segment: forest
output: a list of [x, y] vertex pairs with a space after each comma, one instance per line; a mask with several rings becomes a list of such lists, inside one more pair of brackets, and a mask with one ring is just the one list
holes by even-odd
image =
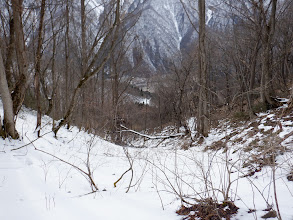
[[[156, 176], [157, 183], [153, 185], [164, 211], [164, 203], [160, 193], [160, 184], [180, 201], [181, 207], [176, 209], [178, 215], [188, 216], [183, 219], [230, 219], [238, 210], [234, 203], [238, 194], [232, 195], [231, 189], [241, 176], [249, 180], [250, 186], [258, 191], [265, 201], [267, 212], [277, 218], [282, 219], [276, 192], [278, 180], [290, 181], [286, 186], [292, 195], [293, 108], [293, 0], [195, 0], [161, 1], [162, 7], [168, 7], [176, 2], [175, 26], [179, 34], [185, 27], [187, 35], [179, 36], [178, 53], [167, 56], [159, 52], [168, 36], [156, 37], [154, 45], [137, 30], [150, 21], [144, 19], [154, 13], [159, 24], [164, 15], [154, 9], [155, 0], [0, 0], [0, 90], [1, 102], [0, 117], [1, 157], [9, 151], [24, 151], [28, 146], [52, 159], [44, 162], [45, 181], [47, 176], [45, 169], [52, 160], [69, 167], [63, 170], [74, 170], [85, 178], [90, 187], [90, 194], [100, 191], [99, 182], [94, 174], [93, 161], [101, 160], [95, 146], [105, 145], [104, 153], [106, 157], [112, 146], [125, 161], [120, 175], [115, 177], [114, 188], [122, 180], [127, 193], [141, 184], [143, 178], [152, 169], [151, 180]], [[266, 169], [271, 169], [269, 186], [262, 189], [249, 178]], [[64, 149], [54, 153], [50, 152], [49, 142], [74, 148], [74, 154], [67, 154]], [[192, 162], [201, 173], [184, 174]], [[248, 208], [256, 219], [261, 215], [255, 207]], [[201, 179], [202, 193], [194, 186], [196, 178]], [[162, 148], [171, 150], [170, 157], [158, 152]], [[137, 149], [153, 149], [147, 157]], [[74, 139], [82, 133], [87, 142]], [[131, 173], [131, 179], [126, 184], [124, 176]], [[212, 180], [213, 172], [220, 175], [216, 181]], [[293, 215], [285, 213], [283, 219], [291, 219]], [[284, 169], [284, 177], [278, 177], [279, 171]], [[76, 142], [80, 144], [78, 149], [70, 145]], [[59, 175], [59, 189], [63, 186]], [[29, 123], [30, 114], [36, 115]], [[235, 158], [234, 152], [243, 152]], [[237, 178], [232, 178], [234, 172], [239, 174]], [[209, 214], [204, 215], [203, 205]], [[284, 156], [283, 160], [278, 161], [278, 156]], [[217, 206], [217, 215], [212, 211]], [[168, 47], [175, 47], [170, 41]], [[197, 155], [203, 155], [203, 162]]]
[[[18, 137], [13, 121], [23, 104], [38, 111], [38, 122], [35, 129], [41, 128], [41, 115], [49, 115], [56, 121], [52, 129], [56, 135], [61, 126], [75, 125], [98, 134], [109, 133], [114, 142], [121, 128], [120, 124], [139, 131], [161, 127], [171, 124], [179, 128], [184, 126], [189, 134], [186, 124], [187, 119], [195, 116], [199, 119], [197, 128], [200, 135], [207, 136], [210, 125], [216, 120], [236, 114], [242, 117], [252, 117], [255, 113], [279, 107], [278, 97], [288, 97], [292, 83], [292, 1], [241, 1], [233, 2], [223, 0], [216, 10], [224, 19], [212, 22], [209, 26], [206, 20], [206, 6], [195, 2], [193, 4], [181, 1], [186, 14], [190, 16], [190, 21], [198, 36], [187, 48], [182, 48], [181, 53], [171, 58], [165, 58], [166, 66], [165, 71], [157, 69], [155, 73], [148, 73], [141, 49], [139, 36], [135, 34], [135, 26], [143, 12], [145, 1], [139, 4], [116, 1], [61, 1], [45, 0], [43, 1], [2, 1], [1, 6], [1, 80], [2, 96], [6, 107], [3, 132], [14, 138]], [[148, 82], [148, 89], [139, 88], [135, 82], [140, 78]], [[145, 105], [136, 101], [137, 98], [151, 99], [151, 105]], [[198, 14], [195, 20], [190, 13]]]

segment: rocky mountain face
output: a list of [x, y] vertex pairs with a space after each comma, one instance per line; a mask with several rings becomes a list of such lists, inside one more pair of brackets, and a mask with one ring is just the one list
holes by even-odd
[[[139, 45], [135, 45], [142, 51], [144, 66], [150, 75], [154, 74], [158, 71], [163, 72], [167, 72], [166, 68], [167, 64], [170, 59], [180, 55], [181, 51], [189, 45], [192, 40], [196, 38], [197, 35], [188, 18], [180, 1], [178, 0], [149, 0], [144, 3], [140, 0], [134, 0], [129, 8], [138, 6], [144, 8], [140, 18], [134, 28], [134, 32], [139, 36]], [[196, 22], [195, 16], [190, 18], [195, 22]]]
[[[135, 47], [140, 49], [143, 55], [144, 69], [149, 75], [155, 74], [157, 71], [166, 73], [168, 72], [167, 67], [169, 61], [181, 55], [182, 51], [189, 48], [197, 37], [197, 33], [194, 27], [197, 27], [198, 20], [196, 11], [197, 1], [183, 0], [185, 7], [182, 4], [180, 0], [125, 0], [126, 4], [129, 4], [130, 11], [134, 7], [139, 7], [143, 10], [140, 18], [135, 26], [134, 30], [135, 34], [139, 36], [140, 42]], [[207, 23], [210, 27], [221, 26], [227, 22], [227, 20], [221, 9], [223, 5], [220, 0], [208, 0], [206, 8], [206, 16]]]

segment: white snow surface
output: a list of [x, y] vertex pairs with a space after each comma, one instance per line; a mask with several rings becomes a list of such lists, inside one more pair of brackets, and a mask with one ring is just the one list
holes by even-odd
[[[117, 219], [134, 220], [138, 219], [143, 220], [170, 220], [183, 219], [174, 212], [181, 207], [179, 195], [189, 197], [213, 197], [221, 201], [223, 197], [221, 192], [226, 190], [230, 179], [229, 196], [239, 208], [238, 214], [231, 219], [247, 220], [259, 218], [266, 213], [265, 209], [270, 205], [276, 210], [272, 180], [272, 168], [265, 166], [261, 171], [250, 177], [242, 177], [246, 170], [242, 167], [247, 155], [242, 149], [252, 141], [246, 138], [245, 143], [236, 143], [238, 138], [245, 137], [252, 128], [239, 129], [237, 134], [227, 144], [230, 150], [204, 151], [205, 147], [222, 139], [225, 135], [235, 132], [235, 129], [224, 123], [222, 128], [213, 129], [201, 146], [194, 146], [188, 150], [181, 150], [182, 139], [171, 139], [162, 144], [158, 144], [154, 139], [148, 142], [137, 141], [137, 145], [146, 147], [124, 147], [112, 144], [98, 137], [73, 127], [69, 130], [61, 128], [56, 139], [51, 131], [52, 121], [47, 115], [43, 117], [42, 137], [38, 139], [34, 130], [36, 122], [36, 112], [23, 108], [17, 119], [17, 129], [21, 137], [21, 140], [0, 139], [0, 220], [61, 220], [99, 219], [112, 220]], [[291, 150], [277, 158], [276, 181], [278, 200], [283, 220], [293, 220], [293, 183], [288, 181], [286, 176], [293, 163]], [[90, 194], [91, 190], [90, 184], [83, 174], [73, 167], [45, 153], [35, 150], [35, 148], [49, 153], [80, 168], [87, 172], [86, 164], [88, 155], [93, 178], [100, 191]], [[133, 178], [129, 192], [125, 194], [131, 179], [131, 171], [124, 175], [115, 188], [113, 184], [129, 167], [129, 161], [126, 157], [127, 153], [133, 163]], [[287, 120], [284, 124], [281, 132], [283, 137], [293, 131], [292, 123]], [[292, 135], [282, 142], [283, 146], [293, 150]], [[272, 118], [268, 112], [261, 117]], [[217, 190], [212, 193], [208, 191], [211, 187]], [[255, 212], [248, 213], [248, 209], [255, 209]], [[1, 102], [0, 104], [0, 114], [3, 115]], [[10, 150], [21, 147], [23, 148], [14, 151]], [[232, 171], [228, 176], [227, 168]], [[205, 175], [208, 179], [205, 183], [204, 179]], [[262, 125], [263, 130], [268, 130]], [[275, 127], [274, 132], [279, 129]]]
[[[180, 219], [174, 212], [179, 205], [174, 202], [174, 198], [168, 196], [170, 204], [165, 204], [163, 210], [157, 193], [153, 186], [151, 178], [144, 178], [142, 183], [136, 183], [136, 178], [129, 193], [125, 193], [130, 177], [130, 172], [117, 184], [117, 188], [114, 188], [113, 184], [129, 166], [122, 147], [115, 145], [82, 131], [81, 132], [75, 127], [70, 130], [61, 129], [57, 140], [51, 132], [38, 139], [34, 130], [36, 116], [27, 110], [23, 110], [17, 120], [17, 129], [21, 136], [21, 140], [0, 139], [0, 220], [57, 220], [104, 219], [108, 220], [115, 219], [158, 219]], [[85, 170], [87, 147], [91, 142], [93, 146], [91, 153], [91, 164], [94, 174], [94, 179], [99, 189], [96, 194], [84, 195], [91, 192], [90, 185], [85, 177], [74, 168], [46, 154], [36, 151], [34, 147], [43, 150], [61, 158]], [[52, 119], [43, 116], [43, 122], [42, 135], [50, 130]], [[33, 144], [28, 145], [19, 150], [13, 151], [10, 150], [22, 146], [34, 140]], [[144, 163], [137, 162], [137, 167], [144, 168]], [[139, 154], [134, 151], [130, 153]], [[135, 176], [142, 173], [135, 173]]]

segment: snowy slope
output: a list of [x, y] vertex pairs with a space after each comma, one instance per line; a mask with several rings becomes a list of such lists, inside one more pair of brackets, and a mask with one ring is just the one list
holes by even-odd
[[[58, 140], [54, 138], [52, 133], [47, 134], [32, 144], [15, 151], [10, 149], [21, 147], [37, 138], [34, 129], [36, 117], [27, 110], [20, 114], [17, 123], [17, 128], [23, 140], [19, 141], [7, 140], [0, 140], [0, 220], [21, 220], [69, 219], [73, 220], [86, 219], [146, 219], [178, 219], [174, 211], [177, 206], [173, 204], [165, 206], [166, 210], [162, 210], [160, 201], [155, 190], [150, 185], [142, 187], [139, 183], [127, 194], [125, 193], [129, 178], [129, 174], [117, 184], [117, 188], [113, 188], [113, 184], [128, 167], [128, 163], [122, 148], [109, 143], [97, 137], [81, 132], [74, 128], [70, 131], [62, 129], [58, 136]], [[94, 174], [94, 178], [100, 190], [96, 194], [81, 196], [91, 192], [90, 185], [80, 172], [50, 156], [34, 150], [34, 146], [57, 156], [86, 170], [85, 166], [87, 147], [91, 142], [93, 145], [91, 155], [91, 164]], [[43, 121], [45, 125], [43, 129], [44, 134], [50, 130], [50, 118], [44, 117]]]
[[[293, 123], [292, 116], [279, 119], [277, 114], [270, 112], [261, 115], [253, 122], [239, 126], [223, 121], [218, 128], [214, 128], [202, 144], [193, 143], [193, 147], [188, 150], [180, 149], [189, 140], [185, 139], [147, 140], [138, 139], [133, 147], [121, 147], [89, 134], [74, 127], [70, 130], [61, 129], [57, 140], [50, 131], [52, 120], [48, 117], [43, 117], [42, 137], [38, 140], [34, 129], [36, 118], [36, 113], [24, 108], [17, 120], [17, 129], [21, 136], [21, 140], [0, 139], [0, 219], [7, 220], [74, 219], [104, 219], [108, 220], [125, 219], [153, 219], [163, 220], [182, 219], [174, 212], [182, 206], [178, 197], [182, 196], [190, 202], [194, 202], [192, 198], [211, 197], [221, 201], [223, 197], [223, 192], [228, 192], [230, 198], [240, 208], [237, 215], [232, 219], [252, 219], [259, 218], [268, 212], [264, 209], [271, 205], [276, 211], [272, 177], [272, 168], [268, 166], [262, 166], [260, 170], [251, 175], [244, 176], [259, 168], [258, 162], [263, 156], [260, 150], [265, 147], [270, 150], [270, 143], [262, 143], [270, 136], [272, 142], [280, 139], [280, 149], [286, 149], [277, 155], [276, 174], [276, 186], [280, 210], [283, 219], [289, 220], [293, 219], [293, 182], [289, 182], [287, 178], [293, 163], [292, 157], [293, 143]], [[91, 186], [83, 174], [75, 168], [61, 161], [57, 157], [87, 172], [87, 155], [91, 156], [89, 162], [93, 178], [99, 189], [98, 193], [90, 194]], [[125, 194], [131, 179], [131, 172], [126, 173], [115, 188], [113, 184], [130, 167], [128, 157], [133, 165], [133, 178], [129, 192]], [[243, 166], [253, 158], [257, 158], [247, 165]], [[21, 146], [20, 150], [10, 151]], [[256, 211], [248, 213], [249, 209]]]

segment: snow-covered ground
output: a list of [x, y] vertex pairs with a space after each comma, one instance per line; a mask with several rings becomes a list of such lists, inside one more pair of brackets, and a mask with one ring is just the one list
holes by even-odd
[[[292, 135], [293, 129], [293, 118], [285, 118], [279, 121], [276, 115], [268, 113], [260, 115], [256, 121], [258, 125], [248, 124], [238, 127], [232, 126], [226, 122], [222, 122], [220, 126], [212, 130], [210, 135], [200, 144], [193, 143], [193, 147], [187, 150], [182, 150], [182, 145], [189, 143], [187, 139], [178, 138], [162, 140], [137, 141], [130, 147], [118, 146], [73, 127], [71, 130], [61, 129], [56, 140], [51, 132], [52, 120], [48, 116], [43, 117], [42, 137], [38, 139], [34, 130], [36, 122], [36, 113], [24, 108], [17, 118], [17, 129], [21, 135], [21, 140], [0, 139], [0, 219], [6, 220], [81, 219], [103, 219], [108, 220], [125, 219], [129, 220], [144, 219], [172, 220], [183, 219], [174, 212], [181, 207], [180, 197], [190, 202], [194, 202], [193, 198], [212, 198], [220, 201], [227, 195], [239, 207], [238, 214], [232, 219], [258, 219], [267, 213], [266, 209], [271, 205], [276, 211], [276, 202], [274, 194], [273, 173], [274, 169], [269, 166], [260, 166], [259, 159], [265, 162], [266, 156], [272, 149], [273, 143], [278, 142], [279, 148], [273, 151], [278, 153], [275, 166], [276, 192], [280, 210], [283, 220], [293, 220], [293, 182], [287, 181], [287, 176], [292, 168], [293, 161], [292, 157], [293, 141]], [[91, 194], [91, 185], [87, 177], [83, 172], [88, 173], [88, 166], [99, 191]], [[133, 169], [126, 173], [114, 188], [114, 184], [129, 167], [132, 163]], [[248, 213], [249, 209], [256, 211]]]

